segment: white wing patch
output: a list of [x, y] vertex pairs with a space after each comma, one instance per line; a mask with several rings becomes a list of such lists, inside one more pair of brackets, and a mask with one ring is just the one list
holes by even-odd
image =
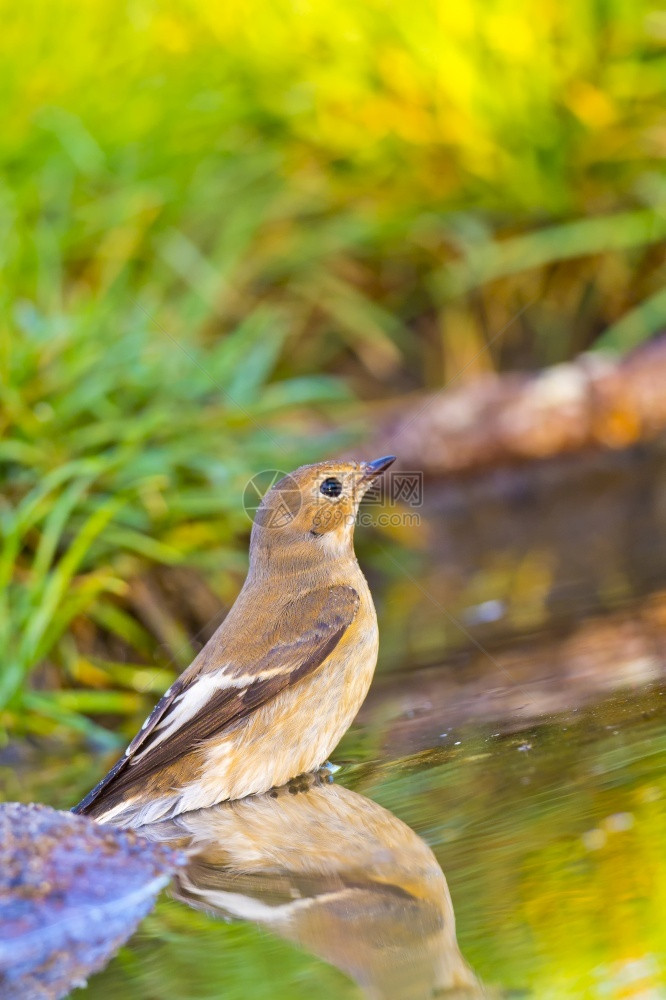
[[134, 759], [138, 760], [158, 744], [170, 736], [193, 717], [205, 703], [216, 688], [215, 677], [202, 675], [190, 686], [177, 696], [162, 720], [157, 724], [146, 749], [137, 753]]
[[[134, 754], [130, 763], [138, 762], [159, 744], [179, 730], [194, 717], [216, 691], [227, 689], [243, 690], [252, 684], [281, 672], [283, 667], [277, 667], [259, 674], [246, 674], [235, 676], [224, 673], [231, 664], [227, 664], [212, 674], [202, 674], [197, 679], [175, 698], [165, 715], [155, 727], [148, 743], [144, 749], [140, 749]], [[141, 727], [142, 732], [150, 721], [150, 716]]]
[[313, 899], [298, 899], [292, 902], [273, 905], [265, 903], [250, 896], [222, 890], [212, 890], [199, 887], [184, 877], [180, 877], [179, 881], [184, 889], [207, 905], [212, 906], [232, 916], [245, 920], [263, 923], [273, 923], [286, 922], [296, 911], [312, 905]]

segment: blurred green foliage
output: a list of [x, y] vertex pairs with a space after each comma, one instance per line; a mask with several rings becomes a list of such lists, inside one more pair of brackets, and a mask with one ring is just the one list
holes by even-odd
[[[548, 365], [602, 342], [624, 349], [659, 329], [666, 315], [664, 294], [666, 16], [649, 0], [580, 0], [546, 4], [532, 0], [468, 0], [460, 4], [288, 2], [211, 5], [195, 0], [159, 4], [29, 0], [22, 7], [2, 2], [0, 78], [5, 110], [0, 138], [0, 250], [6, 280], [1, 294], [0, 384], [0, 727], [46, 733], [64, 724], [107, 739], [90, 719], [127, 716], [129, 730], [174, 667], [155, 647], [155, 633], [127, 610], [127, 584], [155, 565], [194, 564], [225, 598], [233, 593], [248, 533], [239, 499], [247, 475], [267, 466], [282, 468], [335, 451], [341, 442], [326, 431], [350, 390], [372, 399], [496, 367]], [[83, 638], [91, 621], [107, 644]]]
[[[28, 708], [27, 723], [36, 732], [50, 731], [43, 719], [69, 724], [100, 737], [104, 732], [86, 722], [84, 714], [133, 714], [145, 707], [137, 695], [107, 689], [124, 680], [132, 690], [154, 690], [150, 675], [157, 670], [158, 682], [166, 680], [160, 667], [130, 673], [130, 663], [116, 665], [98, 657], [84, 663], [70, 630], [81, 618], [90, 620], [145, 658], [151, 659], [155, 639], [117, 603], [127, 593], [127, 582], [147, 564], [174, 565], [192, 559], [213, 575], [244, 565], [234, 546], [245, 543], [249, 522], [240, 502], [249, 469], [275, 464], [275, 455], [288, 468], [307, 448], [279, 429], [279, 416], [291, 394], [302, 402], [340, 398], [342, 388], [322, 377], [286, 380], [264, 387], [280, 342], [274, 327], [266, 337], [267, 318], [259, 312], [205, 352], [205, 366], [197, 361], [200, 351], [184, 334], [179, 346], [188, 345], [185, 360], [179, 348], [165, 349], [150, 331], [145, 313], [135, 308], [125, 320], [113, 308], [113, 298], [86, 316], [70, 310], [64, 323], [19, 311], [20, 336], [4, 339], [10, 378], [4, 388], [6, 435], [0, 443], [0, 458], [6, 478], [0, 505], [0, 640], [3, 652], [0, 703], [12, 723]], [[56, 669], [63, 684], [50, 685], [46, 675], [35, 691], [24, 684], [31, 670], [46, 660]], [[86, 668], [94, 690], [67, 690]], [[188, 661], [193, 651], [182, 636], [182, 656]], [[263, 430], [265, 421], [274, 426], [270, 434]]]

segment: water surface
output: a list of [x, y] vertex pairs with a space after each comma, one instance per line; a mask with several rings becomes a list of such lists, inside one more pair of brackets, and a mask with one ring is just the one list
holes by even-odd
[[374, 997], [389, 1000], [421, 1000], [433, 996], [666, 997], [666, 865], [662, 857], [666, 823], [666, 735], [662, 689], [655, 685], [546, 718], [527, 729], [478, 723], [443, 732], [436, 745], [393, 759], [372, 725], [352, 734], [344, 748], [349, 759], [331, 786], [324, 780], [299, 783], [272, 796], [221, 807], [152, 828], [149, 835], [188, 847], [192, 859], [133, 938], [102, 973], [92, 979], [82, 997], [192, 1000], [221, 997], [237, 1000]]

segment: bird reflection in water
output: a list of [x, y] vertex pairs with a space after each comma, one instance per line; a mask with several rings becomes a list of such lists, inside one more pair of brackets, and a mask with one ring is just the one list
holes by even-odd
[[315, 954], [352, 977], [372, 1000], [425, 1000], [432, 997], [467, 998], [487, 995], [460, 954], [456, 939], [454, 915], [446, 880], [429, 846], [401, 820], [368, 798], [331, 782], [321, 774], [298, 779], [269, 793], [184, 814], [141, 830], [143, 835], [183, 848], [190, 862], [175, 876], [170, 892], [177, 899], [211, 915], [255, 923]]

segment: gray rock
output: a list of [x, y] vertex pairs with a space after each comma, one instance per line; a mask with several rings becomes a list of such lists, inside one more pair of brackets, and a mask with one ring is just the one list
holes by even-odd
[[63, 997], [75, 986], [83, 985], [89, 974], [102, 968], [153, 906], [157, 895], [181, 860], [179, 854], [166, 846], [150, 843], [131, 831], [100, 825], [90, 819], [36, 804], [0, 803], [0, 997], [4, 1000], [52, 1000]]

